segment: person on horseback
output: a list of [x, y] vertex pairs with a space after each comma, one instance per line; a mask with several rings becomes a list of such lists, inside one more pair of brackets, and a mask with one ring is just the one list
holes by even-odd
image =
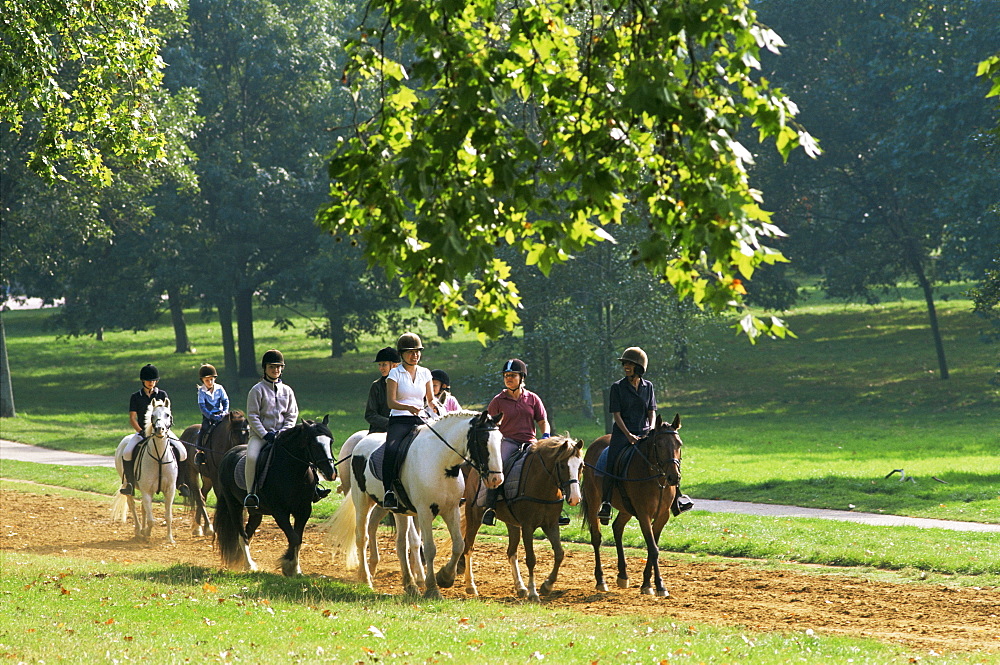
[[[642, 378], [648, 365], [648, 355], [639, 347], [628, 347], [618, 360], [623, 366], [624, 377], [612, 384], [609, 394], [609, 409], [614, 421], [606, 462], [601, 505], [597, 515], [602, 524], [607, 524], [611, 516], [612, 507], [610, 501], [615, 483], [612, 478], [615, 463], [622, 452], [628, 447], [634, 445], [647, 435], [654, 425], [656, 408], [655, 393], [652, 383]], [[693, 505], [689, 498], [680, 494], [679, 489], [672, 509], [675, 515], [690, 509]]]
[[[499, 427], [503, 438], [501, 444], [501, 457], [505, 461], [517, 452], [525, 449], [536, 441], [536, 430], [543, 432], [541, 439], [550, 438], [546, 409], [540, 397], [525, 387], [527, 372], [526, 364], [520, 359], [514, 358], [506, 361], [501, 370], [505, 388], [493, 398], [486, 409], [490, 416], [503, 415]], [[486, 510], [483, 517], [483, 524], [490, 525], [496, 524], [494, 506], [501, 489], [487, 491]]]
[[400, 506], [393, 487], [398, 478], [397, 453], [399, 445], [412, 429], [425, 422], [418, 416], [425, 407], [441, 415], [434, 399], [431, 371], [419, 365], [423, 348], [420, 336], [409, 331], [398, 338], [396, 348], [402, 363], [391, 370], [387, 376], [387, 404], [390, 409], [383, 462], [383, 483], [386, 490], [382, 507], [391, 510], [398, 510]]
[[[145, 422], [148, 407], [153, 400], [168, 400], [168, 394], [157, 386], [159, 375], [157, 368], [151, 364], [147, 364], [140, 369], [139, 377], [141, 384], [140, 390], [130, 396], [129, 415], [130, 424], [136, 432], [123, 450], [123, 471], [126, 483], [119, 493], [134, 496], [135, 477], [133, 453], [137, 445], [144, 440]], [[168, 431], [168, 437], [175, 450], [178, 460], [186, 460], [186, 451], [178, 438], [174, 435], [172, 431]], [[186, 485], [181, 485], [181, 493], [185, 495]]]
[[431, 370], [432, 381], [432, 385], [434, 396], [443, 413], [448, 413], [458, 411], [462, 408], [458, 401], [449, 391], [450, 385], [450, 376], [443, 370], [439, 369]]
[[216, 383], [217, 372], [213, 365], [205, 363], [199, 368], [199, 385], [197, 390], [198, 404], [203, 416], [202, 423], [196, 443], [197, 452], [195, 458], [200, 464], [204, 459], [203, 442], [207, 441], [211, 432], [229, 412], [230, 404], [227, 392], [221, 384]]
[[388, 427], [390, 411], [387, 401], [387, 377], [390, 371], [398, 365], [401, 361], [399, 354], [394, 347], [385, 347], [377, 352], [375, 360], [381, 376], [371, 384], [365, 412], [365, 419], [369, 424], [369, 433], [385, 433]]
[[[298, 418], [298, 408], [293, 390], [280, 379], [285, 364], [282, 353], [274, 348], [263, 353], [261, 364], [264, 374], [260, 381], [251, 388], [247, 400], [247, 417], [250, 427], [250, 433], [247, 448], [245, 472], [247, 495], [244, 501], [244, 508], [260, 508], [260, 503], [255, 487], [257, 461], [265, 442], [273, 443], [279, 433], [294, 426]], [[320, 490], [329, 493], [328, 488]]]

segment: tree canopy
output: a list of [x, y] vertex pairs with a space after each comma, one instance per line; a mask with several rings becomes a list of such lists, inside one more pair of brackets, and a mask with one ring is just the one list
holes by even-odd
[[[760, 50], [783, 46], [778, 35], [758, 23], [748, 0], [671, 1], [665, 0], [612, 0], [601, 4], [545, 0], [529, 3], [465, 0], [434, 2], [372, 0], [348, 48], [344, 79], [357, 101], [358, 115], [330, 161], [331, 199], [319, 216], [321, 226], [360, 243], [369, 261], [400, 282], [404, 294], [452, 324], [461, 322], [484, 336], [495, 336], [516, 324], [519, 295], [508, 265], [496, 251], [506, 244], [544, 272], [591, 243], [614, 240], [615, 225], [630, 221], [624, 210], [632, 205], [649, 227], [632, 258], [672, 285], [680, 296], [717, 311], [741, 310], [743, 284], [759, 265], [783, 260], [767, 243], [782, 234], [761, 206], [761, 195], [750, 186], [747, 170], [752, 154], [736, 139], [742, 125], [753, 125], [761, 140], [771, 137], [784, 157], [799, 145], [814, 156], [819, 150], [809, 134], [793, 122], [796, 105], [756, 74]], [[761, 321], [748, 314], [740, 322], [747, 335], [785, 334], [780, 319]]]

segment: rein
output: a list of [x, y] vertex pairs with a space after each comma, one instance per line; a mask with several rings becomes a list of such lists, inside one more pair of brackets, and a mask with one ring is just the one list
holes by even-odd
[[[444, 444], [478, 472], [482, 478], [482, 476], [493, 474], [498, 475], [502, 474], [502, 471], [492, 471], [488, 469], [482, 469], [471, 459], [460, 452], [445, 439], [438, 431], [434, 429], [430, 422], [424, 419], [424, 425], [441, 440]], [[471, 448], [472, 438], [476, 431], [494, 431], [498, 429], [495, 425], [486, 427], [475, 425], [471, 425], [468, 435]]]
[[[560, 482], [558, 470], [558, 462], [555, 462], [551, 471], [545, 464], [545, 461], [537, 451], [538, 460], [546, 474], [553, 481], [556, 488], [563, 492], [564, 495], [569, 493], [568, 487], [574, 483], [579, 483], [578, 478], [568, 478], [566, 482]], [[506, 500], [508, 504], [520, 501], [529, 501], [534, 503], [547, 504], [555, 504], [564, 502], [564, 498], [550, 499], [543, 499], [527, 495], [519, 495], [508, 501]], [[522, 468], [522, 480], [526, 471]], [[568, 471], [568, 462], [567, 464], [567, 473]]]
[[[613, 473], [608, 468], [602, 471], [595, 465], [585, 463], [586, 466], [599, 472], [605, 476], [620, 482], [641, 482], [658, 479], [666, 477], [667, 473], [663, 470], [658, 458], [655, 464], [650, 460], [639, 446], [653, 436], [654, 432], [652, 432], [633, 445], [634, 450], [646, 463], [650, 468], [658, 470], [660, 472], [653, 475], [640, 478], [635, 478], [619, 476]], [[681, 460], [676, 458], [671, 458], [670, 463], [676, 464], [679, 472], [681, 465]], [[664, 433], [677, 435], [677, 430], [670, 428]], [[665, 485], [660, 485], [661, 489], [665, 488]]]

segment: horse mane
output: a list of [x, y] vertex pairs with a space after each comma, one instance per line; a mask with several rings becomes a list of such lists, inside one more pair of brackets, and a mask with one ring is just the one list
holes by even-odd
[[156, 408], [161, 407], [167, 408], [169, 413], [169, 405], [168, 401], [158, 399], [154, 399], [148, 404], [145, 416], [145, 422], [143, 430], [143, 434], [147, 437], [151, 437], [153, 433], [152, 428], [152, 413]]
[[[539, 454], [544, 455], [558, 455], [564, 448], [567, 442], [572, 443], [575, 441], [567, 434], [563, 435], [554, 435], [548, 438], [536, 442], [532, 445], [532, 449]], [[574, 447], [570, 446], [568, 450], [572, 451]], [[568, 459], [571, 455], [566, 456]]]

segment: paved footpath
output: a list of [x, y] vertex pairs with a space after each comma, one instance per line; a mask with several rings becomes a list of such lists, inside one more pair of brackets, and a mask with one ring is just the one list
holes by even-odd
[[[937, 528], [959, 531], [1000, 533], [1000, 524], [989, 524], [959, 521], [918, 518], [848, 511], [810, 508], [783, 505], [702, 499], [694, 498], [695, 509], [715, 513], [731, 513], [777, 517], [802, 518], [818, 518], [881, 526], [914, 526], [924, 528]], [[63, 465], [114, 467], [114, 457], [76, 453], [49, 449], [4, 440], [0, 440], [0, 460], [11, 460]]]

